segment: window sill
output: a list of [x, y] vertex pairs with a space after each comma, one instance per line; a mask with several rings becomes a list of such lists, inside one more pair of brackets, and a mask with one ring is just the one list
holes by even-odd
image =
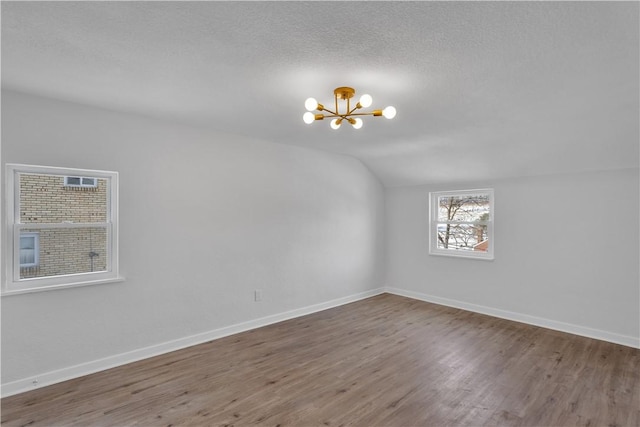
[[453, 258], [459, 258], [472, 259], [486, 261], [493, 261], [494, 259], [493, 254], [489, 255], [474, 255], [463, 253], [452, 253], [436, 251], [430, 251], [429, 254], [430, 255]]
[[4, 297], [9, 296], [31, 293], [73, 288], [112, 283], [124, 282], [126, 278], [119, 276], [118, 277], [88, 281], [69, 283], [71, 284], [64, 284], [52, 285], [37, 287], [33, 287], [21, 289], [15, 289], [3, 290], [0, 296]]

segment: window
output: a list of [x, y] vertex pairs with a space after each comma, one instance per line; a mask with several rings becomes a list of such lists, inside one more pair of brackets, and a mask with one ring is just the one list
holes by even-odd
[[96, 188], [97, 186], [97, 182], [98, 182], [97, 178], [91, 177], [78, 177], [66, 176], [64, 179], [64, 185], [68, 187], [75, 187]]
[[39, 237], [38, 233], [32, 233], [26, 232], [20, 234], [20, 268], [35, 267], [38, 265], [39, 257]]
[[[118, 207], [118, 176], [116, 172], [69, 169], [39, 166], [8, 164], [7, 169], [7, 243], [6, 278], [2, 291], [4, 295], [123, 280], [118, 275]], [[77, 191], [84, 186], [85, 191]]]
[[493, 206], [494, 200], [493, 189], [482, 189], [478, 190], [471, 190], [430, 193], [430, 254], [485, 259], [493, 259], [494, 255], [493, 222], [494, 210]]

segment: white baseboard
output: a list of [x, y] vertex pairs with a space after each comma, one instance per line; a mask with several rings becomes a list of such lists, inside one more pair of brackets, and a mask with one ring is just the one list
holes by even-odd
[[250, 330], [346, 304], [384, 293], [383, 287], [368, 291], [285, 312], [272, 315], [198, 334], [115, 355], [65, 368], [10, 382], [1, 385], [1, 396], [5, 397], [87, 375], [129, 363], [156, 356], [238, 333]]
[[391, 287], [386, 287], [385, 290], [388, 293], [432, 303], [470, 311], [491, 316], [528, 324], [545, 328], [610, 342], [636, 348], [640, 348], [640, 338], [599, 330], [577, 325], [552, 320], [504, 310], [459, 301]]

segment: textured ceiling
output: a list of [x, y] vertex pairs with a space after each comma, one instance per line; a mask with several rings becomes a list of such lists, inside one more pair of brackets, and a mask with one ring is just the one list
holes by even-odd
[[[514, 176], [638, 167], [639, 115], [639, 4], [614, 2], [2, 2], [2, 87], [119, 110], [134, 112], [276, 142], [346, 154], [360, 158], [388, 187], [436, 182], [495, 179]], [[326, 121], [303, 124], [304, 101], [309, 95], [330, 106], [337, 86], [353, 86], [359, 94], [371, 93], [376, 109], [393, 104], [399, 112], [394, 120], [368, 117], [359, 131], [346, 126], [333, 132]]]

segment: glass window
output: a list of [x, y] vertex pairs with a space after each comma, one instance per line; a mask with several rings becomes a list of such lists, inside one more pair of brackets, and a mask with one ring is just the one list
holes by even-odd
[[[7, 165], [7, 180], [9, 235], [8, 248], [12, 259], [7, 261], [7, 279], [2, 293], [16, 293], [84, 284], [91, 284], [118, 279], [117, 240], [118, 236], [117, 205], [118, 176], [116, 172], [62, 169], [50, 167], [19, 165]], [[83, 174], [76, 177], [68, 172]]]
[[430, 192], [430, 253], [436, 255], [445, 255], [489, 259], [493, 259], [493, 189], [484, 189], [480, 190], [471, 190], [444, 192]]
[[20, 259], [20, 268], [34, 267], [38, 265], [39, 257], [39, 236], [37, 233], [29, 232], [22, 232], [20, 235], [20, 251], [19, 255]]
[[87, 187], [91, 188], [96, 187], [98, 182], [97, 178], [89, 177], [78, 177], [68, 176], [64, 178], [64, 186], [73, 187]]

